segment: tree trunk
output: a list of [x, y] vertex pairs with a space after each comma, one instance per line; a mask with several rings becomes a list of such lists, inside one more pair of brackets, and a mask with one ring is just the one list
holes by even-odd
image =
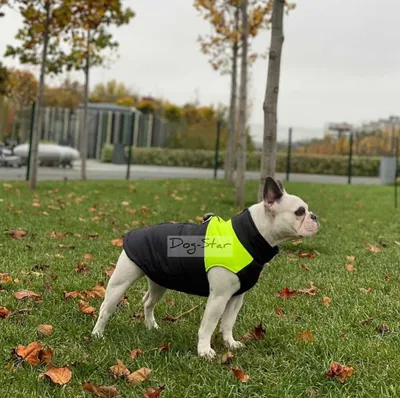
[[42, 123], [42, 115], [43, 117], [42, 109], [44, 93], [46, 66], [49, 36], [49, 29], [51, 13], [51, 6], [50, 1], [46, 1], [45, 5], [46, 17], [43, 35], [43, 46], [41, 66], [37, 100], [35, 111], [32, 142], [30, 167], [29, 189], [35, 189], [37, 184], [38, 166], [39, 162], [38, 155], [38, 148], [40, 139]]
[[237, 148], [237, 162], [236, 185], [236, 189], [235, 202], [237, 206], [244, 207], [245, 199], [244, 201], [245, 193], [244, 185], [245, 181], [247, 141], [246, 132], [246, 124], [247, 120], [246, 116], [247, 104], [247, 69], [248, 27], [247, 4], [247, 0], [242, 0], [242, 40], [241, 69], [240, 91], [239, 110], [239, 138]]
[[[236, 40], [232, 46], [232, 59], [231, 82], [231, 96], [230, 100], [229, 123], [229, 129], [228, 140], [226, 148], [225, 159], [225, 177], [228, 183], [232, 185], [234, 182], [233, 175], [235, 167], [235, 142], [236, 120], [237, 91], [237, 65], [239, 44]], [[239, 23], [239, 7], [236, 7], [235, 14], [235, 31], [239, 30], [238, 29]]]
[[283, 30], [283, 26], [284, 0], [274, 0], [272, 15], [271, 44], [270, 45], [267, 83], [263, 107], [264, 113], [264, 127], [263, 148], [261, 160], [261, 164], [260, 181], [258, 193], [258, 200], [262, 201], [264, 183], [267, 176], [275, 177], [277, 138], [277, 108], [280, 74], [280, 67], [282, 47], [284, 39]]
[[86, 163], [88, 147], [88, 112], [89, 90], [89, 82], [90, 60], [90, 30], [87, 30], [87, 36], [86, 63], [84, 71], [85, 76], [84, 99], [84, 108], [83, 125], [83, 129], [81, 135], [81, 143], [80, 147], [81, 159], [81, 176], [82, 180], [87, 180], [87, 170]]

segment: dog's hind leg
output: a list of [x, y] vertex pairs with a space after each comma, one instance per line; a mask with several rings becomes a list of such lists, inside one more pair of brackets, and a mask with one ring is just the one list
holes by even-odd
[[148, 329], [154, 329], [152, 328], [158, 329], [158, 325], [155, 319], [154, 314], [154, 308], [157, 302], [162, 298], [164, 294], [167, 289], [163, 287], [148, 279], [148, 290], [142, 300], [144, 307], [145, 322]]
[[115, 269], [108, 283], [104, 300], [100, 308], [99, 316], [95, 326], [92, 332], [93, 335], [100, 337], [102, 336], [107, 323], [114, 310], [129, 287], [144, 275], [143, 271], [133, 262], [129, 259], [124, 250], [123, 250], [119, 258]]

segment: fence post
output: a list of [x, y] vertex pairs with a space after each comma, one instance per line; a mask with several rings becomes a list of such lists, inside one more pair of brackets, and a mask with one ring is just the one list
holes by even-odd
[[216, 145], [215, 151], [214, 170], [214, 179], [218, 178], [217, 177], [217, 172], [219, 164], [219, 153], [220, 141], [221, 125], [222, 123], [220, 119], [218, 119], [217, 122], [217, 126]]
[[351, 132], [350, 135], [349, 149], [348, 166], [348, 184], [351, 184], [352, 172], [352, 165], [353, 147], [353, 132]]
[[127, 165], [126, 180], [130, 180], [130, 169], [132, 154], [133, 140], [134, 132], [136, 129], [136, 122], [137, 124], [136, 116], [135, 112], [131, 112], [131, 119], [129, 131], [130, 133], [129, 143], [128, 156]]
[[286, 180], [289, 181], [290, 177], [291, 159], [291, 155], [292, 137], [292, 129], [290, 126], [288, 134], [288, 144], [287, 153], [286, 172]]
[[31, 156], [32, 148], [32, 143], [34, 127], [35, 118], [35, 114], [36, 102], [33, 102], [32, 106], [31, 121], [30, 126], [29, 141], [29, 145], [27, 162], [26, 177], [26, 181], [29, 181], [30, 171]]

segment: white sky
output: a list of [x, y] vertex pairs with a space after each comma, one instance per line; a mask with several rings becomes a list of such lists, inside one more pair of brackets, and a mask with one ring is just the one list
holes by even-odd
[[[294, 139], [309, 138], [322, 135], [325, 122], [344, 122], [357, 123], [400, 114], [400, 30], [399, 26], [400, 0], [298, 0], [296, 9], [285, 17], [285, 30], [278, 111], [278, 138], [284, 139], [289, 125], [294, 128]], [[206, 58], [200, 51], [196, 40], [198, 35], [209, 31], [209, 25], [198, 16], [190, 0], [130, 0], [124, 2], [136, 11], [136, 16], [129, 25], [115, 30], [115, 38], [120, 42], [119, 57], [109, 69], [97, 69], [92, 71], [91, 84], [115, 78], [142, 94], [163, 97], [181, 105], [196, 98], [205, 105], [229, 102], [229, 77], [220, 75], [213, 71]], [[267, 60], [259, 60], [251, 69], [251, 81], [250, 100], [253, 104], [250, 120], [253, 136], [257, 139], [262, 138], [263, 118], [262, 106], [267, 74]], [[0, 19], [0, 55], [4, 53], [7, 44], [15, 43], [14, 36], [20, 26], [20, 18], [16, 12], [7, 12], [7, 17]], [[255, 48], [264, 51], [270, 45], [270, 35], [267, 30], [256, 39]], [[17, 65], [16, 61], [3, 59], [6, 65]]]

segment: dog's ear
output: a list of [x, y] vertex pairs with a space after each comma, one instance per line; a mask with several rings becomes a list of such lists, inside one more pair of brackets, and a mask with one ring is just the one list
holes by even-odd
[[284, 187], [281, 181], [280, 180], [276, 180], [276, 182], [282, 192], [284, 193], [286, 192]]
[[275, 202], [279, 201], [282, 197], [284, 193], [284, 191], [282, 183], [276, 181], [271, 177], [267, 177], [265, 181], [263, 193], [263, 197], [264, 203], [268, 205], [272, 205]]

